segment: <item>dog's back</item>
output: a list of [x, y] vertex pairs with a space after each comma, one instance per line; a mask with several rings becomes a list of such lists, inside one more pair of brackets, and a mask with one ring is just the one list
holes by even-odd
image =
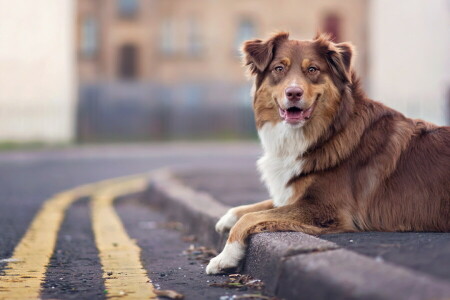
[[[421, 121], [409, 120], [412, 124], [413, 132], [407, 146], [402, 152], [396, 164], [396, 168], [374, 196], [372, 204], [367, 208], [375, 229], [406, 230], [427, 231], [450, 231], [450, 127], [440, 127]], [[382, 228], [377, 228], [377, 224], [383, 224]]]

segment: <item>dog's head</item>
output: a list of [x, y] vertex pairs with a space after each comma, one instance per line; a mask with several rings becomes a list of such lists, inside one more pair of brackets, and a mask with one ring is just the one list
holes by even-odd
[[275, 123], [282, 122], [291, 127], [309, 127], [316, 123], [321, 123], [323, 127], [330, 123], [337, 113], [342, 94], [351, 83], [351, 65], [353, 49], [352, 45], [348, 43], [333, 43], [328, 35], [320, 34], [315, 39], [306, 41], [290, 40], [288, 33], [281, 32], [265, 40], [252, 40], [245, 42], [243, 48], [244, 62], [249, 68], [250, 73], [255, 77], [254, 105], [256, 122], [258, 129], [268, 122]]

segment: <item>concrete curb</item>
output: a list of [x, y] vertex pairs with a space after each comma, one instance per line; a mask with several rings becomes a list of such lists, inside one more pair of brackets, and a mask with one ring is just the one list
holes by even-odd
[[168, 169], [161, 169], [151, 173], [150, 177], [149, 188], [144, 197], [146, 201], [159, 207], [170, 217], [183, 223], [187, 231], [196, 234], [200, 242], [207, 246], [219, 248], [224, 244], [225, 239], [215, 232], [214, 226], [216, 222], [229, 208], [218, 202], [206, 193], [195, 191], [181, 183]]
[[[243, 265], [243, 271], [264, 281], [268, 292], [285, 299], [406, 299], [410, 300], [431, 299], [450, 299], [450, 287], [448, 283], [424, 274], [358, 254], [342, 248], [334, 243], [301, 233], [287, 232], [263, 233], [255, 235], [250, 238], [246, 259]], [[229, 208], [205, 193], [196, 191], [183, 184], [169, 169], [152, 172], [148, 190], [144, 196], [144, 200], [160, 207], [172, 218], [183, 223], [188, 231], [196, 234], [201, 243], [220, 249], [226, 239], [215, 232], [214, 227], [216, 222]]]

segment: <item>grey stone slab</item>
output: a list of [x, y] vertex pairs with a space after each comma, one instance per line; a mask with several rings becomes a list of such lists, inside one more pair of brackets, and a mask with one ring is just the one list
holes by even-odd
[[224, 168], [219, 170], [215, 169], [205, 169], [207, 168], [177, 171], [176, 174], [184, 183], [197, 190], [206, 192], [214, 197], [218, 201], [226, 205], [232, 206], [236, 206], [245, 204], [249, 204], [265, 200], [270, 198], [266, 188], [260, 180], [260, 177], [256, 170], [256, 165], [241, 165]]
[[277, 283], [277, 279], [280, 274], [280, 267], [285, 259], [293, 255], [323, 251], [333, 250], [339, 248], [336, 244], [326, 241], [317, 238], [303, 233], [295, 232], [278, 232], [276, 233], [262, 233], [251, 236], [244, 266], [243, 271], [251, 275], [264, 281], [266, 285], [267, 290], [271, 292], [275, 291]]
[[356, 232], [358, 233], [329, 234], [321, 235], [320, 238], [336, 243], [341, 247], [358, 253], [376, 258], [378, 260], [382, 260], [400, 265], [416, 271], [422, 272], [450, 282], [450, 233], [434, 232]]
[[450, 299], [450, 287], [447, 282], [393, 265], [377, 261], [368, 257], [343, 249], [336, 250], [292, 256], [284, 261], [281, 267], [276, 294], [287, 299], [391, 299], [395, 300]]

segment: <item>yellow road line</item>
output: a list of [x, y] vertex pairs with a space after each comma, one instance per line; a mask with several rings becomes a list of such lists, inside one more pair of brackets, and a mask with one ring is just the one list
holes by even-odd
[[116, 185], [105, 187], [92, 196], [92, 221], [95, 238], [103, 270], [103, 277], [105, 281], [105, 287], [107, 291], [107, 298], [111, 298], [120, 297], [120, 299], [156, 299], [154, 288], [140, 260], [140, 249], [132, 239], [127, 234], [119, 217], [115, 211], [113, 205], [113, 201], [119, 196], [145, 190], [148, 181], [142, 177], [120, 182]]
[[[60, 227], [67, 209], [72, 203], [81, 198], [89, 195], [96, 190], [102, 187], [115, 184], [129, 178], [135, 178], [136, 176], [112, 179], [82, 186], [58, 194], [46, 201], [33, 220], [27, 231], [15, 249], [9, 263], [5, 266], [3, 274], [0, 275], [0, 299], [38, 299], [49, 261], [54, 251], [57, 238]], [[140, 178], [146, 178], [141, 175]]]
[[5, 268], [4, 275], [0, 276], [0, 299], [37, 299], [41, 288], [41, 284], [44, 278], [48, 263], [53, 253], [57, 238], [58, 232], [66, 210], [74, 201], [86, 195], [89, 189], [85, 187], [61, 193], [46, 201], [35, 217], [24, 236], [14, 250], [11, 260]]

